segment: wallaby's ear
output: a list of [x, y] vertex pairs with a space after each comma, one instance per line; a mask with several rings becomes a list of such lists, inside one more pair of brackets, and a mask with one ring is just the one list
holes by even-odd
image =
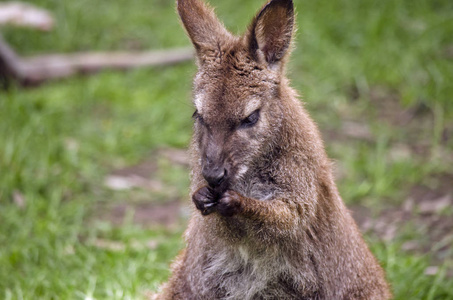
[[260, 11], [251, 24], [248, 36], [248, 41], [251, 53], [257, 59], [263, 59], [271, 66], [276, 64], [282, 60], [286, 53], [290, 45], [294, 24], [294, 9], [292, 0], [272, 0]]
[[200, 51], [218, 48], [219, 43], [223, 40], [228, 39], [231, 35], [217, 18], [213, 10], [200, 0], [177, 0], [177, 9], [183, 24], [189, 36], [197, 51], [197, 54], [200, 54]]

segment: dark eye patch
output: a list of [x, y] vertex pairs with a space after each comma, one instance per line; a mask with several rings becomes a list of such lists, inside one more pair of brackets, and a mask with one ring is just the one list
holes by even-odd
[[196, 109], [192, 116], [193, 119], [200, 122], [203, 126], [205, 124], [203, 119], [201, 115], [198, 113], [198, 109], [197, 111]]
[[260, 115], [260, 109], [256, 110], [247, 117], [241, 121], [239, 128], [248, 128], [252, 127], [258, 122]]

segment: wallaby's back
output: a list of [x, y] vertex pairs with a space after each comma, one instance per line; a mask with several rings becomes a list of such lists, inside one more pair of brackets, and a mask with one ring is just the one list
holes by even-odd
[[284, 63], [290, 44], [294, 20], [293, 4], [291, 0], [272, 0], [256, 15], [244, 37], [236, 37], [227, 31], [207, 6], [199, 0], [178, 0], [178, 13], [196, 49], [199, 69], [194, 81], [194, 134], [191, 146], [192, 167], [191, 186], [192, 199], [196, 207], [185, 235], [187, 246], [173, 263], [173, 274], [157, 299], [389, 299], [391, 295], [382, 270], [364, 242], [354, 222], [339, 196], [318, 130], [284, 77]]

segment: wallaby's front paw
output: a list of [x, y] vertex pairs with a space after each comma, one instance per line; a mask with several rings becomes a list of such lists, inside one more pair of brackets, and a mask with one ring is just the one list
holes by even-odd
[[220, 198], [216, 206], [218, 211], [221, 215], [226, 217], [230, 217], [236, 214], [240, 211], [242, 203], [242, 202], [241, 198], [243, 197], [236, 192], [232, 190], [227, 190]]
[[207, 215], [213, 212], [217, 203], [217, 198], [214, 193], [211, 189], [205, 186], [197, 190], [192, 196], [192, 200], [194, 203], [197, 209], [201, 211], [202, 215]]

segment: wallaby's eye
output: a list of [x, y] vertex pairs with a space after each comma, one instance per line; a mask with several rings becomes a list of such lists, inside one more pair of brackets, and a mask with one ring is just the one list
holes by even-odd
[[197, 110], [193, 113], [192, 117], [193, 119], [198, 121], [202, 124], [204, 125], [205, 124], [203, 119], [201, 115], [197, 112], [199, 111]]
[[246, 118], [241, 121], [240, 128], [248, 128], [253, 126], [258, 122], [260, 113], [259, 109], [257, 110], [256, 110]]

